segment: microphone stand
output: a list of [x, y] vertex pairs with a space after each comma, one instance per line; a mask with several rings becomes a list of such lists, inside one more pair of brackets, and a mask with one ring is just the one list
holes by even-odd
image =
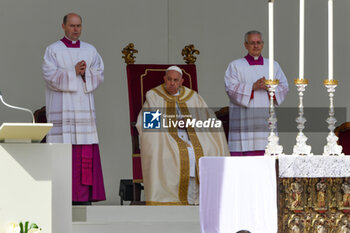
[[32, 122], [35, 123], [35, 121], [33, 113], [30, 109], [23, 108], [15, 106], [8, 104], [4, 101], [0, 90], [0, 99], [3, 104], [8, 107], [11, 108], [19, 110], [22, 110], [30, 113], [32, 117]]

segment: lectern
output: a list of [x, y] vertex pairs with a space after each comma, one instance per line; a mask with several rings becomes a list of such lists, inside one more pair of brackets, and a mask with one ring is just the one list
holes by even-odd
[[53, 124], [51, 123], [3, 123], [0, 127], [0, 142], [9, 142], [7, 143], [14, 142], [27, 143], [36, 142], [40, 142], [46, 135], [53, 126]]

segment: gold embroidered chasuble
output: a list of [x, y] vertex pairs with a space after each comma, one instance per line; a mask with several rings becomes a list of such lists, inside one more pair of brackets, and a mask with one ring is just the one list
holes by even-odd
[[[151, 205], [188, 205], [187, 197], [190, 174], [189, 156], [187, 147], [190, 146], [178, 136], [178, 128], [170, 125], [169, 128], [155, 131], [148, 131], [143, 128], [142, 110], [138, 116], [137, 127], [140, 137], [141, 158], [146, 204]], [[180, 87], [180, 92], [178, 96], [173, 96], [167, 93], [163, 84], [146, 92], [146, 100], [142, 109], [154, 109], [158, 108], [165, 111], [166, 116], [175, 121], [177, 116], [176, 103], [180, 109], [182, 115], [188, 118], [191, 117], [197, 119], [216, 119], [214, 114], [208, 107], [201, 96], [194, 91], [185, 87]], [[196, 179], [198, 183], [198, 161], [201, 156], [229, 156], [227, 141], [222, 129], [214, 131], [206, 130], [200, 130], [190, 127], [187, 130], [188, 136], [192, 144], [194, 150], [196, 163]]]

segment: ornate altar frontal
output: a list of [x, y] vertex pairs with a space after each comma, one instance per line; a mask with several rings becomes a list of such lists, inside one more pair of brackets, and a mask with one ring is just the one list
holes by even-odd
[[278, 184], [279, 196], [279, 232], [302, 233], [346, 233], [350, 231], [350, 158], [346, 156], [289, 156], [281, 156], [278, 163], [279, 171], [279, 180]]

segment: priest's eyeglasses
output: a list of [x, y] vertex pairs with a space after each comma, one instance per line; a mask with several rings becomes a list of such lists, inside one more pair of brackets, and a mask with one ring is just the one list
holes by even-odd
[[259, 46], [263, 44], [265, 42], [261, 41], [250, 41], [252, 42], [247, 42], [248, 44], [252, 46], [257, 45]]

